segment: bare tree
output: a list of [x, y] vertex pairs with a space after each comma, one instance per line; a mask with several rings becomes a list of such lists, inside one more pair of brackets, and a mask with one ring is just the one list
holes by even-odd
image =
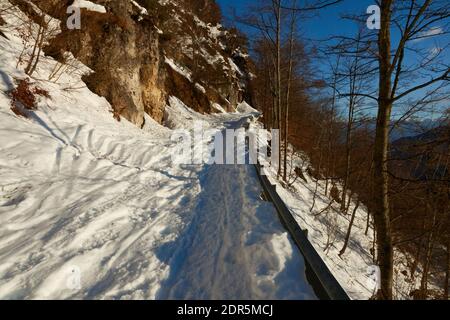
[[[405, 57], [408, 49], [407, 44], [418, 37], [431, 26], [435, 23], [449, 17], [449, 7], [448, 2], [435, 1], [432, 7], [432, 0], [427, 0], [422, 2], [410, 1], [409, 6], [403, 3], [395, 8], [392, 0], [381, 0], [381, 28], [378, 34], [379, 89], [378, 98], [378, 111], [374, 152], [374, 175], [373, 179], [374, 189], [374, 214], [377, 237], [378, 261], [381, 271], [381, 289], [379, 293], [379, 298], [386, 299], [392, 299], [393, 271], [393, 248], [389, 194], [388, 154], [389, 150], [389, 134], [392, 111], [394, 103], [413, 93], [439, 83], [449, 81], [449, 65], [434, 65], [431, 79], [414, 85], [410, 85], [399, 93], [400, 83], [406, 72], [413, 70], [405, 66]], [[396, 48], [392, 48], [391, 29], [392, 25], [396, 26], [401, 33], [401, 37]], [[426, 68], [422, 64], [421, 73]], [[393, 15], [394, 9], [398, 15]]]
[[[284, 114], [284, 157], [283, 180], [287, 183], [287, 160], [288, 156], [289, 136], [289, 110], [291, 90], [293, 69], [294, 60], [293, 53], [294, 55], [295, 36], [297, 17], [297, 12], [292, 9], [291, 16], [289, 35], [288, 44], [289, 42], [288, 57], [288, 65], [287, 80], [286, 98]], [[296, 7], [296, 0], [293, 1], [293, 7]]]
[[43, 48], [52, 38], [56, 36], [59, 31], [59, 23], [51, 16], [46, 14], [29, 2], [21, 0], [15, 0], [11, 2], [20, 8], [22, 12], [20, 14], [10, 11], [7, 13], [14, 16], [18, 22], [13, 26], [14, 30], [22, 40], [23, 49], [18, 58], [16, 67], [18, 68], [22, 65], [24, 65], [24, 72], [31, 77], [35, 72], [42, 58]]

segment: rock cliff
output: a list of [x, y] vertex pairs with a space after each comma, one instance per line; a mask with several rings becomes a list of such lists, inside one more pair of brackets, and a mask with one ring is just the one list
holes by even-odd
[[45, 49], [46, 54], [62, 61], [65, 52], [69, 52], [93, 71], [84, 77], [84, 81], [92, 91], [106, 98], [112, 105], [116, 114], [122, 116], [138, 126], [144, 126], [144, 112], [160, 123], [164, 122], [164, 110], [170, 96], [175, 96], [194, 110], [204, 113], [218, 112], [217, 104], [226, 111], [233, 111], [239, 103], [245, 99], [251, 103], [249, 88], [251, 64], [247, 55], [245, 39], [233, 30], [227, 30], [220, 25], [220, 10], [213, 0], [190, 1], [184, 0], [93, 0], [87, 2], [102, 6], [106, 9], [102, 12], [81, 7], [81, 29], [68, 30], [65, 23], [69, 16], [66, 9], [73, 4], [74, 0], [15, 0], [24, 6], [30, 2], [47, 14], [59, 19], [61, 23], [61, 31], [55, 38], [51, 39]]

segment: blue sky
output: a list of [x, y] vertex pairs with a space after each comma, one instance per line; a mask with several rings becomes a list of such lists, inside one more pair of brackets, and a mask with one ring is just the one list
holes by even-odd
[[[323, 40], [327, 39], [330, 35], [354, 35], [357, 30], [355, 22], [344, 19], [342, 19], [342, 15], [359, 15], [367, 17], [366, 11], [369, 6], [375, 4], [375, 0], [346, 0], [336, 5], [320, 10], [316, 16], [300, 20], [300, 30], [304, 39]], [[236, 10], [237, 15], [244, 15], [249, 6], [257, 4], [259, 0], [216, 0], [221, 5], [224, 16], [231, 17], [231, 7]], [[436, 38], [431, 38], [426, 40], [420, 41], [420, 45], [430, 49], [437, 47], [443, 48], [450, 43], [450, 34], [440, 38], [440, 43], [435, 42]], [[444, 57], [450, 59], [450, 50], [446, 50]], [[393, 32], [393, 42], [397, 39], [396, 34]], [[375, 29], [373, 32], [377, 32]]]
[[[354, 30], [354, 23], [341, 19], [341, 14], [364, 14], [370, 5], [375, 4], [375, 0], [347, 0], [337, 5], [321, 10], [318, 16], [307, 19], [303, 21], [302, 30], [303, 34], [308, 37], [316, 40], [323, 39], [332, 34], [345, 34]], [[258, 0], [217, 0], [223, 10], [225, 16], [230, 16], [230, 8], [235, 8], [237, 15], [245, 13], [246, 9], [249, 5], [256, 4]]]
[[[332, 35], [354, 35], [357, 30], [355, 23], [348, 20], [342, 19], [342, 15], [347, 14], [366, 16], [366, 11], [369, 6], [375, 4], [375, 0], [344, 0], [342, 3], [320, 10], [317, 15], [300, 21], [300, 30], [304, 39], [323, 40]], [[221, 5], [224, 16], [227, 17], [231, 16], [231, 7], [235, 10], [237, 15], [241, 15], [245, 14], [249, 6], [257, 4], [258, 0], [216, 0]], [[421, 41], [419, 45], [430, 50], [434, 48], [445, 47], [450, 41], [450, 36], [447, 35], [438, 43], [433, 39]], [[446, 60], [450, 59], [450, 50], [446, 50], [444, 57]], [[319, 62], [317, 65], [320, 69], [326, 67], [324, 64]], [[397, 35], [393, 34], [394, 42]], [[425, 93], [417, 93], [420, 95]], [[373, 32], [377, 32], [375, 29]]]

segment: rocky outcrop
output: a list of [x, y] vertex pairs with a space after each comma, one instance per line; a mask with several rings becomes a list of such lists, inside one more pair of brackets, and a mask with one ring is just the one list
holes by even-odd
[[[170, 12], [171, 19], [160, 21], [160, 26], [168, 40], [161, 45], [165, 54], [191, 73], [190, 84], [176, 75], [175, 80], [170, 83], [171, 93], [187, 105], [199, 112], [217, 112], [211, 105], [218, 104], [227, 111], [234, 111], [237, 106], [247, 96], [248, 82], [248, 76], [245, 71], [250, 68], [249, 60], [246, 56], [245, 41], [241, 41], [235, 30], [227, 30], [217, 23], [217, 6], [214, 1], [208, 0], [190, 1], [184, 0], [170, 1], [160, 8], [163, 12]], [[197, 99], [200, 94], [197, 89], [198, 85], [202, 86], [209, 103], [205, 104], [203, 98]], [[234, 57], [242, 57], [244, 63], [240, 66], [234, 61]], [[191, 11], [183, 10], [189, 7]]]
[[74, 56], [95, 72], [84, 77], [84, 81], [93, 92], [106, 98], [111, 104], [117, 113], [139, 126], [144, 125], [144, 112], [146, 112], [157, 121], [162, 122], [165, 103], [165, 94], [161, 85], [163, 76], [159, 71], [159, 61], [160, 57], [158, 35], [154, 22], [147, 16], [141, 16], [138, 8], [129, 1], [97, 1], [108, 8], [108, 13], [102, 13], [82, 10], [82, 28], [78, 30], [68, 30], [62, 23], [63, 31], [50, 44], [45, 50], [47, 54], [60, 59], [65, 51], [71, 52]]
[[169, 95], [177, 97], [181, 100], [188, 106], [196, 106], [196, 111], [203, 113], [211, 113], [211, 103], [209, 98], [203, 89], [205, 88], [198, 86], [196, 88], [190, 80], [167, 65], [166, 68], [167, 75], [166, 82], [166, 87]]
[[[141, 0], [90, 0], [105, 7], [106, 13], [95, 12], [82, 9], [82, 28], [78, 30], [68, 30], [64, 24], [67, 18], [66, 9], [73, 1], [69, 0], [30, 0], [45, 12], [61, 20], [62, 32], [45, 47], [45, 53], [61, 61], [65, 52], [70, 52], [93, 71], [83, 79], [92, 91], [106, 98], [114, 108], [115, 113], [142, 127], [145, 112], [158, 122], [163, 122], [164, 110], [169, 96], [175, 96], [194, 110], [204, 113], [216, 112], [212, 104], [220, 104], [225, 110], [232, 111], [247, 95], [248, 79], [245, 55], [235, 53], [244, 50], [235, 46], [234, 34], [214, 22], [220, 18], [220, 10], [213, 0], [195, 2], [184, 0], [171, 0], [164, 2]], [[178, 72], [165, 63], [168, 57], [187, 70], [189, 77]], [[199, 19], [195, 13], [202, 15], [209, 23]], [[148, 13], [144, 14], [142, 8], [146, 8]], [[242, 57], [241, 62], [234, 57]]]

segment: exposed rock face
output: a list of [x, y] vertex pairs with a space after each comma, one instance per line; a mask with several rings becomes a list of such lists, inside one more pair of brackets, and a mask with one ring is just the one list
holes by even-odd
[[129, 1], [98, 1], [97, 3], [106, 5], [108, 9], [107, 14], [82, 10], [82, 28], [78, 30], [64, 30], [46, 49], [46, 53], [55, 57], [61, 57], [62, 52], [69, 51], [78, 59], [95, 71], [83, 79], [92, 91], [106, 98], [111, 104], [117, 113], [139, 126], [144, 125], [144, 111], [158, 121], [162, 121], [166, 96], [160, 87], [161, 82], [161, 75], [159, 71], [159, 62], [160, 58], [158, 36], [155, 26], [148, 16], [140, 17], [138, 8]]
[[166, 86], [169, 95], [175, 96], [180, 98], [187, 106], [196, 106], [196, 110], [203, 113], [207, 113], [211, 112], [211, 104], [209, 99], [205, 92], [203, 92], [198, 86], [197, 88], [192, 86], [192, 82], [185, 77], [168, 66], [166, 66], [167, 78], [166, 82]]
[[[193, 2], [188, 0], [168, 1], [160, 10], [171, 19], [160, 19], [160, 29], [164, 30], [164, 37], [168, 39], [161, 44], [165, 54], [190, 72], [190, 91], [184, 80], [168, 83], [172, 90], [170, 94], [174, 95], [195, 110], [202, 112], [217, 112], [210, 105], [218, 104], [228, 111], [234, 111], [236, 107], [245, 98], [248, 87], [248, 76], [246, 72], [249, 60], [245, 58], [245, 44], [239, 42], [237, 33], [227, 30], [217, 23], [220, 19], [220, 10], [213, 0], [201, 0]], [[204, 103], [205, 99], [199, 98], [198, 85], [203, 87], [209, 103]], [[238, 66], [234, 59], [239, 56], [243, 58], [243, 66]], [[183, 83], [181, 87], [176, 83]]]
[[[94, 71], [83, 79], [90, 89], [108, 100], [116, 112], [138, 126], [144, 125], [144, 113], [148, 114], [158, 122], [162, 122], [166, 103], [169, 96], [176, 96], [188, 106], [200, 112], [207, 113], [215, 112], [211, 105], [215, 103], [220, 104], [225, 110], [232, 111], [247, 95], [248, 76], [246, 68], [247, 60], [239, 53], [241, 49], [232, 44], [233, 35], [218, 25], [203, 22], [194, 13], [211, 13], [206, 20], [213, 21], [219, 19], [220, 12], [214, 1], [201, 0], [193, 5], [191, 1], [183, 0], [173, 0], [160, 3], [155, 0], [136, 0], [140, 5], [146, 7], [148, 14], [143, 14], [142, 9], [130, 0], [91, 0], [91, 2], [102, 5], [106, 8], [106, 13], [93, 12], [82, 8], [82, 30], [67, 30], [65, 22], [67, 18], [66, 9], [73, 1], [69, 0], [30, 0], [45, 12], [61, 20], [62, 32], [45, 49], [45, 53], [61, 60], [64, 52], [70, 52], [78, 59]], [[168, 57], [187, 70], [189, 76], [181, 74], [165, 62]], [[235, 57], [240, 57], [241, 61], [232, 62]]]

